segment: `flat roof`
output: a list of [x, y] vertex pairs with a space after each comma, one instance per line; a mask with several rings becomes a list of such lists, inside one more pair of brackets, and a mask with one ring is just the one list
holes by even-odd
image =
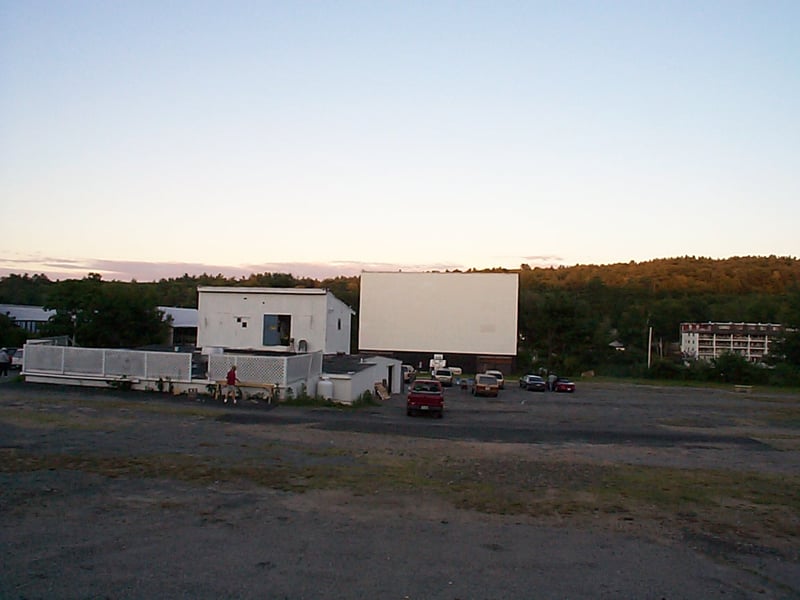
[[[374, 366], [374, 363], [370, 362], [366, 356], [362, 354], [354, 355], [331, 355], [323, 356], [323, 364], [322, 369], [323, 373], [338, 374], [345, 374], [351, 372], [358, 372]], [[366, 362], [362, 361], [364, 358]]]
[[233, 293], [242, 294], [246, 293], [255, 294], [278, 294], [301, 295], [325, 295], [329, 293], [329, 290], [322, 288], [283, 288], [261, 287], [248, 287], [244, 286], [240, 287], [232, 286], [200, 286], [196, 289], [200, 292], [221, 293]]

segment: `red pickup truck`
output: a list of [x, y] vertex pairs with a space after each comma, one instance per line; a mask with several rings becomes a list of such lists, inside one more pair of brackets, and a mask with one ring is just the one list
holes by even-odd
[[418, 413], [427, 413], [432, 414], [439, 418], [443, 417], [444, 405], [444, 393], [442, 384], [439, 380], [417, 379], [411, 385], [407, 397], [407, 415], [411, 416]]

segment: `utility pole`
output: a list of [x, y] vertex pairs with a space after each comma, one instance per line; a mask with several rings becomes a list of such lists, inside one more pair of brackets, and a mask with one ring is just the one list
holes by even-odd
[[653, 329], [650, 325], [648, 336], [648, 342], [647, 365], [649, 371], [651, 365], [652, 343]]

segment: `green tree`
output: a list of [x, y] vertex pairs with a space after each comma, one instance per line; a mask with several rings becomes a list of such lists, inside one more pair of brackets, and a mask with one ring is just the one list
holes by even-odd
[[76, 344], [80, 346], [117, 348], [162, 343], [167, 337], [169, 324], [163, 318], [163, 313], [156, 308], [156, 303], [150, 294], [145, 293], [135, 284], [117, 282], [103, 283], [99, 275], [91, 274], [82, 280], [68, 280], [57, 287], [49, 297], [46, 308], [56, 310], [56, 316], [49, 322], [44, 334], [49, 335], [72, 335]]
[[41, 306], [43, 304], [49, 289], [53, 284], [45, 275], [18, 275], [12, 274], [8, 276], [0, 278], [0, 303]]
[[27, 332], [23, 329], [17, 326], [11, 318], [4, 314], [0, 314], [0, 347], [21, 347], [25, 342], [27, 338]]
[[796, 368], [800, 368], [800, 289], [795, 289], [787, 296], [781, 317], [787, 329], [782, 340], [778, 340], [774, 345], [770, 352], [773, 362], [785, 363]]

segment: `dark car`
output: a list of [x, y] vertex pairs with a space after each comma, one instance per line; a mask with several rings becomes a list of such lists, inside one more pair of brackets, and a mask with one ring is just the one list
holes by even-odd
[[543, 378], [537, 375], [527, 374], [520, 378], [519, 383], [520, 388], [531, 391], [539, 391], [544, 392], [547, 388], [547, 383]]
[[554, 391], [559, 392], [574, 393], [576, 389], [575, 384], [571, 381], [565, 378], [558, 378], [554, 383]]
[[411, 416], [415, 414], [422, 413], [432, 414], [439, 418], [443, 417], [444, 405], [444, 390], [440, 381], [431, 379], [417, 379], [411, 384], [410, 389], [407, 395], [407, 415]]

